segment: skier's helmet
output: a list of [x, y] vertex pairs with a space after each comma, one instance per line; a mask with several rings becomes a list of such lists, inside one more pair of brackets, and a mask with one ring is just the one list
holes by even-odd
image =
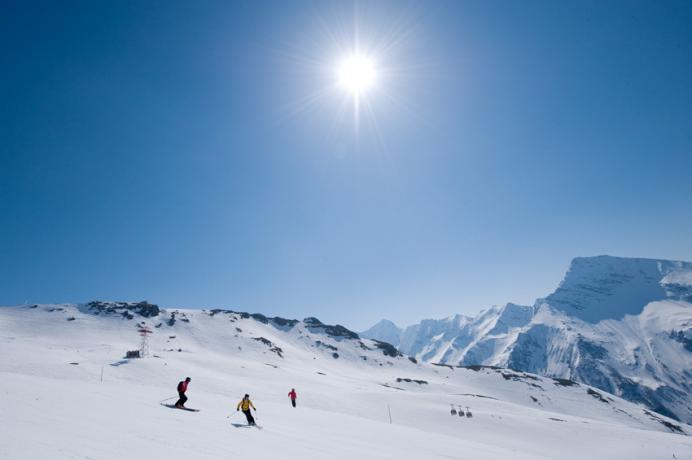
[[191, 380], [191, 378], [190, 377], [186, 377], [185, 381], [186, 380], [188, 382], [192, 381]]

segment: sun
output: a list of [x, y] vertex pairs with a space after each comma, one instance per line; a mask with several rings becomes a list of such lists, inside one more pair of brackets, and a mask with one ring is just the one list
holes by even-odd
[[372, 89], [376, 82], [377, 78], [377, 71], [375, 63], [373, 59], [367, 56], [354, 54], [343, 59], [339, 62], [337, 69], [337, 78], [339, 86], [350, 93], [356, 98]]

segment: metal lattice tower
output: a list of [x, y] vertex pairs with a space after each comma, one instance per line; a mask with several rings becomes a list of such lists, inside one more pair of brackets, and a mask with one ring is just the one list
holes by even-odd
[[146, 326], [143, 326], [138, 329], [138, 331], [141, 337], [140, 352], [140, 357], [144, 358], [148, 356], [149, 352], [148, 336], [154, 332]]

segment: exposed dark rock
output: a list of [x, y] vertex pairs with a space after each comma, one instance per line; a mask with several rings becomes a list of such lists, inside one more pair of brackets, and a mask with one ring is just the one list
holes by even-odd
[[468, 369], [474, 371], [479, 371], [485, 369], [493, 370], [497, 370], [502, 369], [502, 368], [495, 366], [475, 365], [466, 365], [464, 366], [460, 366], [461, 368]]
[[274, 344], [269, 340], [263, 337], [257, 337], [259, 338], [254, 338], [252, 339], [262, 343], [269, 347], [269, 351], [276, 353], [279, 357], [283, 358], [283, 350], [279, 347]]
[[319, 340], [318, 340], [314, 343], [319, 347], [323, 347], [337, 352], [338, 348], [329, 344], [327, 344]]
[[338, 359], [339, 358], [339, 354], [335, 352], [333, 354], [332, 352], [332, 356], [334, 359]]
[[416, 358], [411, 356], [408, 357], [408, 358], [412, 363], [417, 364], [418, 362]]
[[510, 380], [515, 381], [522, 382], [532, 387], [540, 390], [544, 390], [542, 386], [536, 383], [531, 382], [534, 381], [540, 381], [540, 379], [533, 375], [525, 373], [518, 373], [514, 371], [508, 370], [495, 370], [506, 380]]
[[268, 324], [269, 323], [269, 319], [265, 316], [259, 313], [252, 313], [254, 314], [250, 314], [250, 317], [264, 324]]
[[278, 317], [272, 317], [274, 318], [270, 318], [271, 322], [281, 327], [287, 327], [291, 328], [295, 326], [299, 321], [294, 319], [289, 319]]
[[376, 347], [382, 350], [383, 354], [386, 356], [395, 357], [399, 357], [404, 355], [393, 346], [386, 342], [382, 342], [377, 340], [373, 340]]
[[553, 378], [554, 384], [558, 386], [563, 386], [567, 387], [572, 386], [576, 386], [580, 385], [576, 382], [568, 379], [558, 378]]
[[216, 315], [217, 314], [227, 314], [225, 315], [236, 313], [230, 310], [218, 309], [212, 309], [211, 311], [210, 309], [208, 315], [212, 317]]
[[217, 314], [236, 315], [240, 316], [243, 319], [247, 319], [251, 318], [264, 324], [272, 324], [279, 327], [286, 327], [291, 328], [300, 321], [297, 320], [284, 318], [280, 317], [268, 317], [259, 313], [238, 312], [231, 310], [213, 309], [209, 311], [209, 315], [213, 316]]
[[610, 402], [605, 398], [604, 398], [602, 394], [590, 388], [587, 388], [587, 393], [602, 402], [607, 404]]
[[522, 381], [526, 379], [537, 381], [539, 380], [539, 378], [533, 375], [525, 373], [504, 372], [500, 372], [500, 373], [505, 380], [509, 380]]
[[685, 433], [681, 426], [675, 424], [667, 421], [663, 419], [655, 414], [647, 410], [644, 410], [644, 413], [654, 420], [658, 421], [660, 423], [668, 428], [672, 432], [683, 434]]
[[303, 322], [308, 326], [321, 326], [324, 324], [316, 318], [314, 317], [308, 317], [303, 320]]
[[411, 382], [419, 384], [419, 385], [428, 384], [428, 382], [424, 380], [419, 380], [407, 378], [397, 378], [396, 381], [399, 382], [404, 382], [411, 383]]
[[361, 348], [365, 350], [372, 350], [371, 348], [367, 346], [361, 341], [359, 341], [359, 344], [360, 348]]
[[86, 304], [89, 311], [95, 314], [118, 314], [128, 319], [133, 319], [135, 314], [146, 318], [157, 317], [161, 311], [157, 305], [148, 303], [147, 301], [135, 302], [111, 302], [93, 301]]
[[172, 312], [171, 311], [170, 316], [166, 323], [168, 326], [172, 326], [175, 324], [176, 320], [175, 315], [176, 317], [176, 312]]
[[446, 364], [438, 363], [431, 363], [432, 365], [440, 367], [446, 367], [450, 369], [450, 370], [454, 370], [454, 366]]
[[308, 317], [303, 320], [307, 328], [312, 332], [323, 333], [336, 338], [359, 339], [359, 335], [340, 325], [328, 325], [324, 324], [316, 318], [312, 317]]

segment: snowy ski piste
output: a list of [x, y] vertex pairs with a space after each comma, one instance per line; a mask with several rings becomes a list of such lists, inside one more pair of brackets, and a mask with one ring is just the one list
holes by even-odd
[[[587, 385], [499, 368], [472, 366], [467, 368], [418, 362], [400, 354], [390, 345], [363, 338], [342, 327], [325, 325], [313, 318], [297, 321], [219, 310], [163, 310], [150, 304], [94, 302], [82, 305], [32, 305], [0, 308], [0, 377], [2, 384], [0, 459], [253, 459], [489, 459], [627, 459], [692, 459], [692, 427]], [[124, 359], [126, 352], [140, 347], [139, 327], [151, 328], [147, 358]], [[245, 393], [258, 409], [252, 413], [261, 429], [249, 427], [242, 412], [235, 409]], [[177, 402], [176, 384], [189, 375], [186, 407], [200, 410], [195, 412], [166, 407]], [[298, 407], [293, 408], [287, 393], [295, 387]]]

